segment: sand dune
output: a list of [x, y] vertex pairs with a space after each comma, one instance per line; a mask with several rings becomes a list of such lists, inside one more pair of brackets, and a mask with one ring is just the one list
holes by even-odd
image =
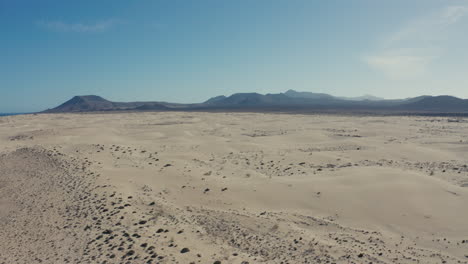
[[172, 113], [46, 114], [0, 117], [0, 263], [443, 263], [468, 263], [468, 140], [466, 136], [468, 120], [437, 117], [379, 117], [324, 115], [301, 115], [242, 113]]

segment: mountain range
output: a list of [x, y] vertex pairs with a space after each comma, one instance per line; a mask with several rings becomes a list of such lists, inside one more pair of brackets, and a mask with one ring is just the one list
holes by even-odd
[[273, 94], [245, 93], [238, 93], [227, 96], [222, 95], [213, 97], [202, 103], [185, 104], [162, 102], [113, 102], [96, 95], [76, 96], [64, 103], [54, 108], [43, 111], [47, 113], [80, 112], [111, 111], [227, 111], [273, 111], [296, 112], [312, 112], [316, 111], [323, 112], [362, 112], [417, 113], [455, 113], [468, 114], [468, 100], [446, 95], [438, 96], [421, 96], [410, 98], [388, 100], [370, 95], [358, 97], [338, 97], [323, 93], [301, 92], [289, 90], [283, 93]]

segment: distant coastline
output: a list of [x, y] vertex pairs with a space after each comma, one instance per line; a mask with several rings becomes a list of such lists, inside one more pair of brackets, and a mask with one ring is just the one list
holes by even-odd
[[27, 114], [25, 113], [0, 113], [0, 116], [9, 116], [18, 115]]

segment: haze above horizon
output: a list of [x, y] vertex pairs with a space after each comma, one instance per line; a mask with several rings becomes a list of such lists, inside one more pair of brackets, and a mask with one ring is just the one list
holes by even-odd
[[162, 101], [186, 103], [202, 102], [213, 96], [243, 92], [280, 93], [290, 89], [350, 97], [368, 94], [391, 99], [427, 95], [451, 95], [468, 99], [468, 37], [465, 33], [468, 26], [468, 0], [373, 1], [369, 0], [340, 1], [336, 0], [319, 1], [297, 0], [220, 1], [214, 0], [186, 1], [126, 0], [78, 1], [45, 1], [3, 0], [0, 4], [0, 112], [33, 112], [53, 107], [77, 95], [96, 94], [113, 101]]

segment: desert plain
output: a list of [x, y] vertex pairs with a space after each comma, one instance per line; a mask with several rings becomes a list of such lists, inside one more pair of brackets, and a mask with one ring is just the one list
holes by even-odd
[[141, 113], [46, 114], [0, 117], [0, 263], [243, 263], [468, 263], [468, 118], [413, 116], [373, 116], [249, 113], [149, 112]]

